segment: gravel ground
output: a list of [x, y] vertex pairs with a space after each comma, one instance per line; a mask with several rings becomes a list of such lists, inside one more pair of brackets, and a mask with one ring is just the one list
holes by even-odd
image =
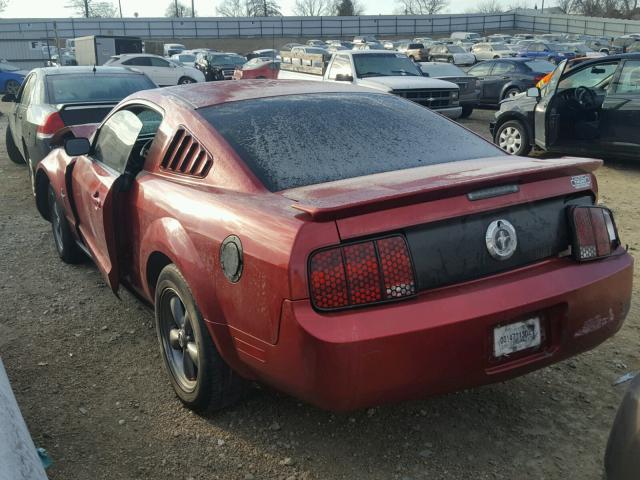
[[[515, 380], [427, 400], [338, 415], [325, 412], [268, 389], [261, 389], [242, 405], [205, 418], [183, 409], [172, 393], [158, 353], [151, 310], [126, 292], [114, 298], [91, 262], [76, 266], [64, 265], [55, 254], [50, 226], [36, 214], [25, 168], [9, 162], [3, 143], [0, 152], [0, 351], [35, 444], [47, 448], [55, 462], [48, 475], [55, 479], [340, 479], [600, 479], [603, 453], [610, 426], [626, 386], [612, 387], [612, 382], [625, 372], [640, 370], [638, 353], [640, 317], [637, 294], [626, 323], [617, 336], [591, 352]], [[635, 194], [640, 177], [640, 168], [631, 164], [610, 164], [599, 171], [602, 198], [615, 210], [623, 239], [634, 252], [640, 243], [640, 212]], [[478, 111], [464, 124], [486, 136], [491, 111]], [[0, 138], [4, 138], [6, 117], [0, 120]]]

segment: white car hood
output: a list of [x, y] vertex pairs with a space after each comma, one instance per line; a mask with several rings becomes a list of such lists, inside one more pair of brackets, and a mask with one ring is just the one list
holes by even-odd
[[427, 89], [425, 88], [458, 89], [457, 85], [453, 83], [437, 79], [425, 77], [413, 76], [398, 76], [392, 77], [371, 77], [358, 80], [358, 85], [380, 90], [387, 91], [398, 89]]

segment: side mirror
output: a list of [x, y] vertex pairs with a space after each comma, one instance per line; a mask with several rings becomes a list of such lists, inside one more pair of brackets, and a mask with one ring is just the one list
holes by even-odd
[[535, 87], [534, 87], [527, 89], [526, 96], [528, 97], [535, 98], [539, 98], [540, 96], [540, 92], [539, 88]]
[[336, 81], [353, 82], [353, 76], [345, 74], [337, 74], [335, 79]]
[[16, 95], [12, 93], [7, 93], [1, 98], [2, 102], [16, 102]]
[[90, 141], [86, 138], [71, 138], [64, 141], [64, 149], [66, 154], [71, 157], [86, 155], [90, 152], [91, 146]]

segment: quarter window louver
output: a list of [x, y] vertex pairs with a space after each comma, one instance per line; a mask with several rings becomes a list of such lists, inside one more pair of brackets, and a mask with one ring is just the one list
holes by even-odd
[[162, 161], [161, 168], [163, 170], [196, 177], [205, 177], [213, 165], [213, 160], [211, 156], [190, 133], [183, 129], [179, 129], [172, 140]]

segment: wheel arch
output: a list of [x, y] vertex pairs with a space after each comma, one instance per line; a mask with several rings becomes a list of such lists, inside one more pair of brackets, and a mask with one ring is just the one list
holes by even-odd
[[35, 183], [35, 197], [36, 207], [41, 216], [47, 221], [51, 221], [50, 214], [48, 190], [49, 190], [50, 182], [48, 175], [41, 169], [36, 170]]
[[509, 121], [517, 120], [523, 125], [527, 132], [530, 146], [535, 144], [533, 127], [525, 116], [518, 112], [508, 112], [500, 116], [500, 117], [497, 121], [494, 129], [493, 142], [496, 143], [497, 134], [501, 126], [505, 123]]

